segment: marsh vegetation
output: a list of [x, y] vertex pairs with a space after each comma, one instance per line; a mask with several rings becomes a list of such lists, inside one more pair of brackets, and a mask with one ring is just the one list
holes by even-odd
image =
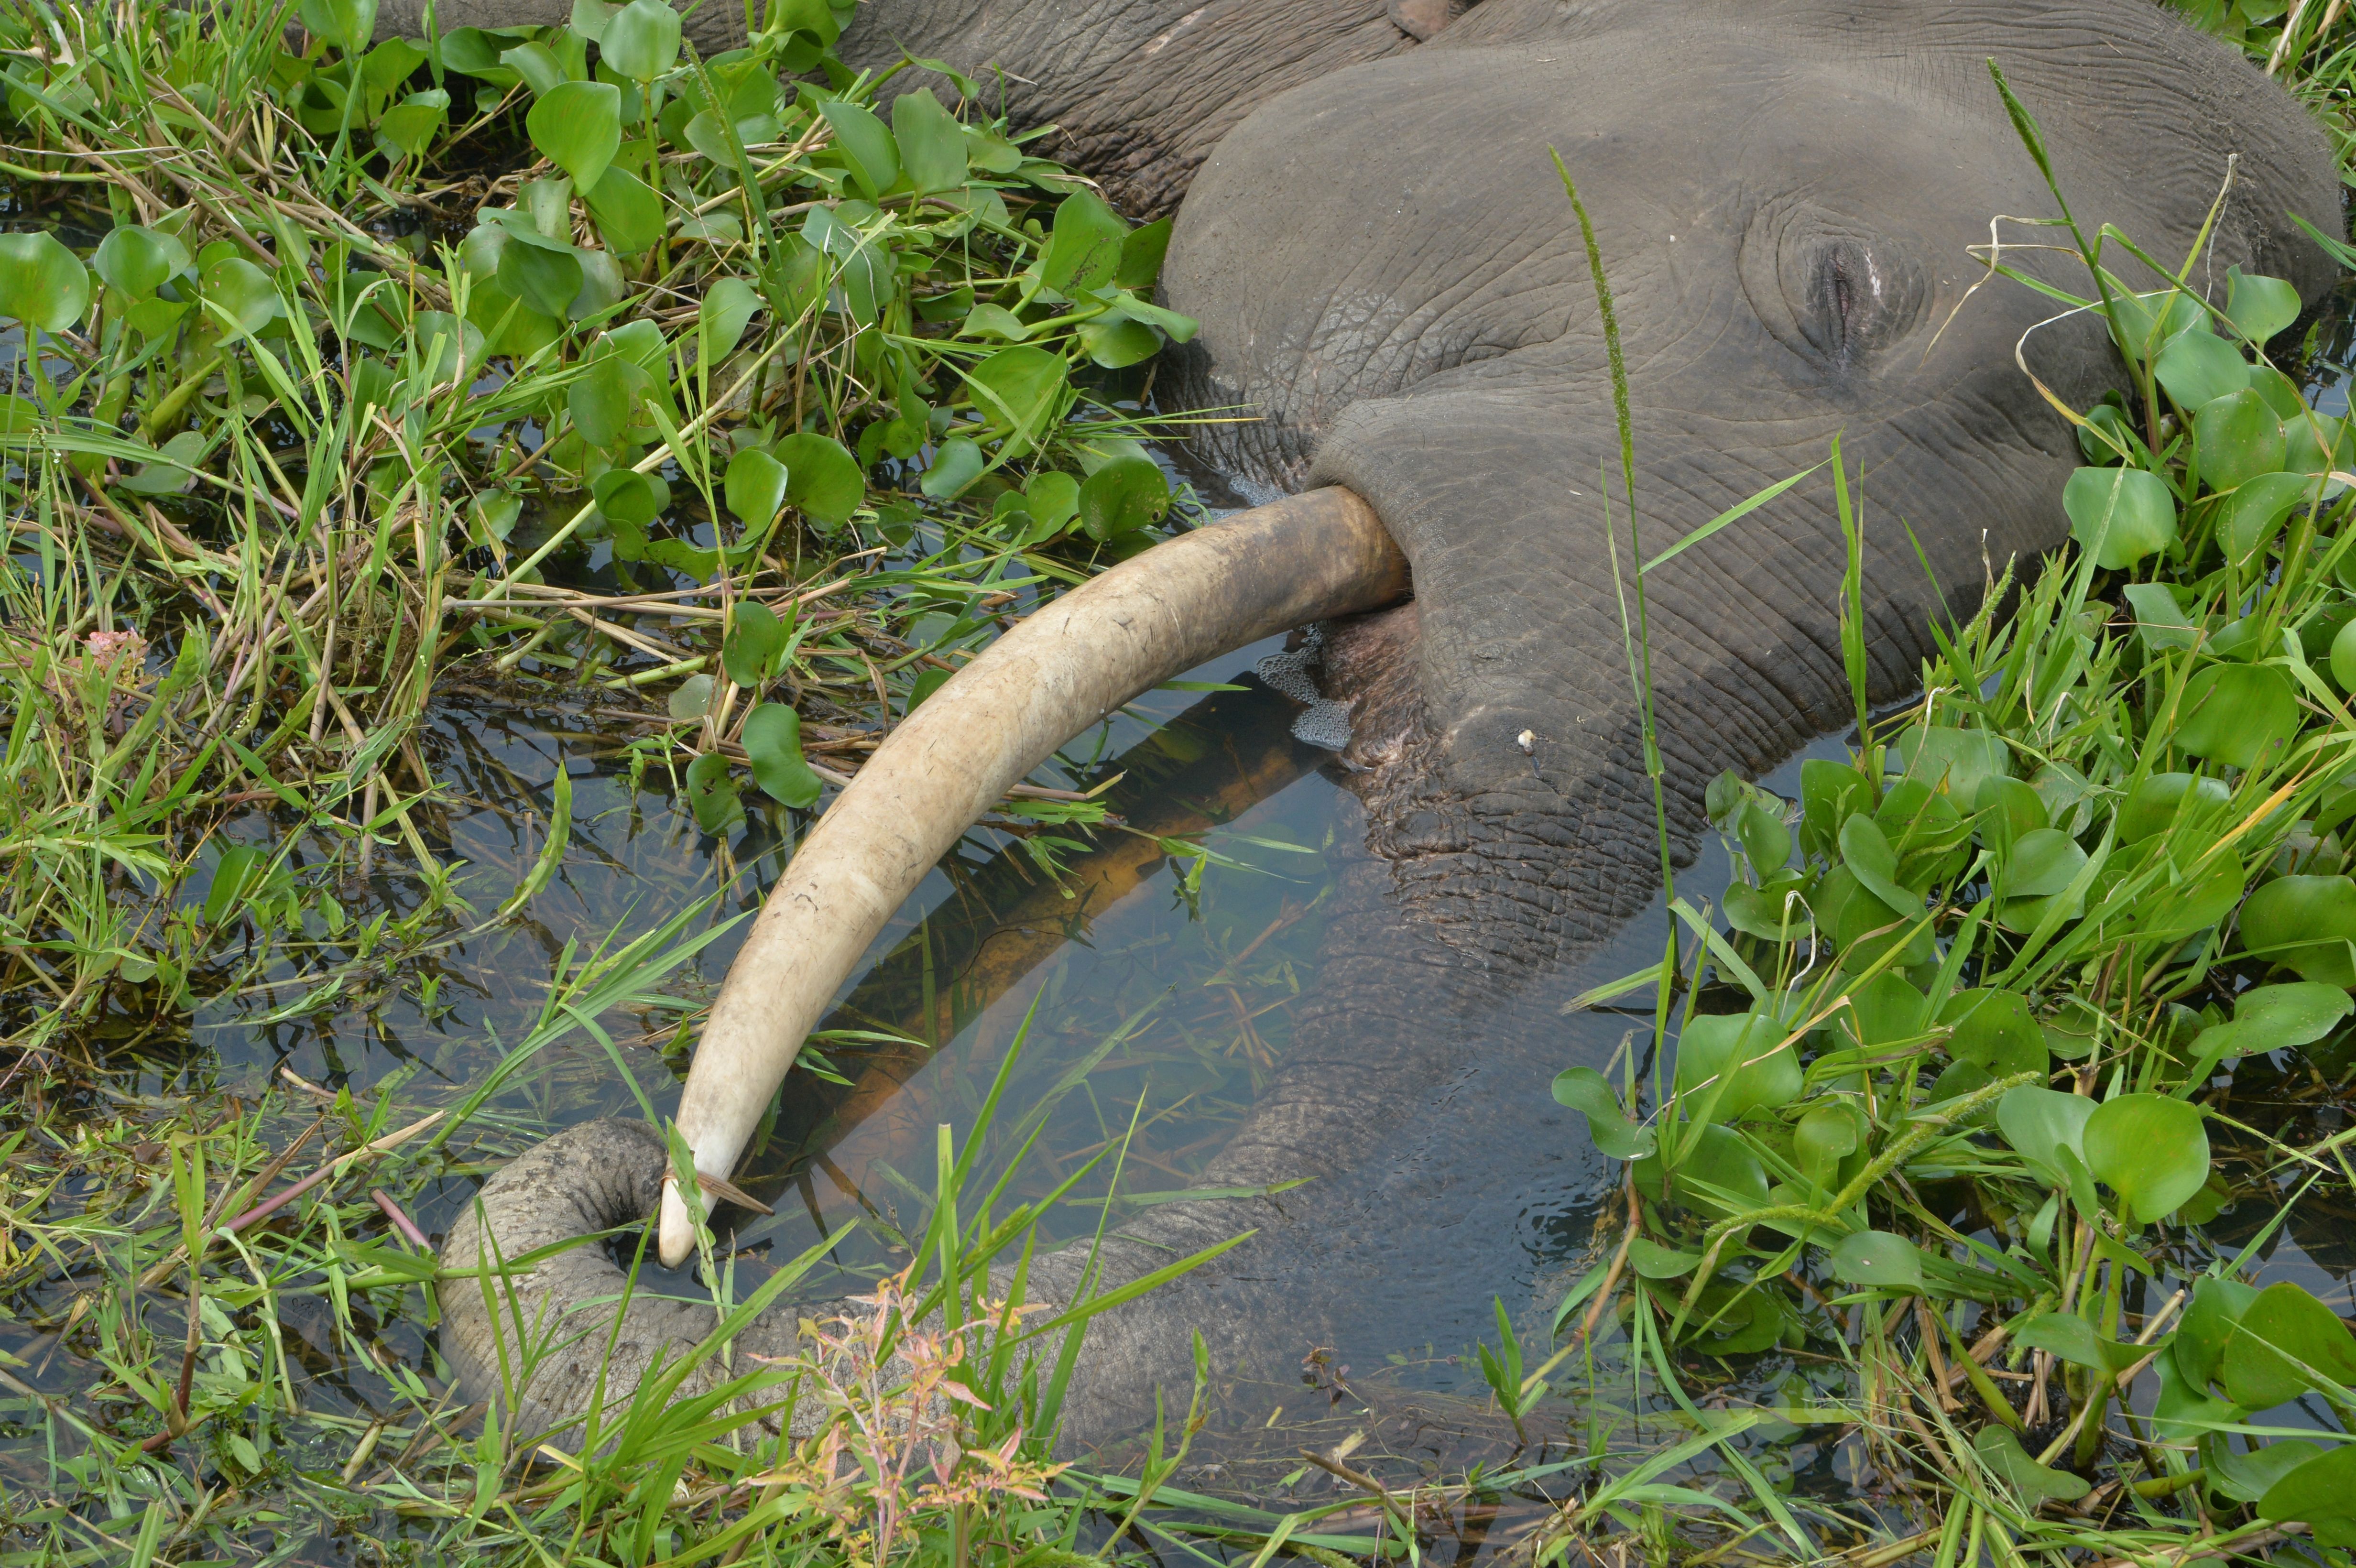
[[[735, 922], [883, 734], [1015, 615], [1204, 514], [1151, 397], [1155, 354], [1193, 325], [1151, 303], [1166, 224], [1133, 226], [992, 113], [986, 77], [892, 102], [830, 52], [850, 9], [786, 0], [743, 52], [696, 59], [666, 5], [580, 0], [570, 27], [372, 44], [369, 0], [5, 14], [0, 315], [16, 324], [0, 431], [10, 544], [0, 581], [0, 1556], [10, 1562], [1076, 1562], [1087, 1557], [1612, 1559], [1991, 1563], [2356, 1545], [2346, 1287], [2356, 874], [2356, 539], [2344, 396], [2271, 280], [2237, 277], [2220, 301], [2123, 285], [2135, 237], [2048, 229], [2091, 264], [2072, 308], [2107, 315], [2138, 394], [2079, 416], [2086, 466], [2064, 497], [2077, 547], [1993, 613], [1949, 624], [1919, 699], [1811, 756], [1790, 799], [1729, 778], [1708, 803], [1738, 874], [1720, 897], [1670, 889], [1661, 963], [1591, 997], [1631, 1016], [1621, 1056], [1555, 1086], [1624, 1171], [1565, 1294], [1499, 1307], [1489, 1343], [1436, 1349], [1480, 1394], [1415, 1406], [1448, 1442], [1415, 1455], [1339, 1366], [1307, 1369], [1320, 1418], [1205, 1462], [1205, 1386], [1178, 1390], [1137, 1453], [1070, 1467], [1051, 1456], [1059, 1379], [968, 1347], [983, 1260], [1100, 1224], [1117, 1194], [1181, 1189], [1276, 1052], [1321, 908], [1315, 822], [1235, 820], [1315, 763], [1241, 692], [1161, 693], [1062, 756], [986, 823], [804, 1064], [811, 1125], [776, 1129], [780, 1169], [871, 1116], [844, 1229], [798, 1177], [823, 1247], [747, 1249], [716, 1284], [724, 1310], [839, 1271], [949, 1326], [893, 1345], [842, 1330], [805, 1365], [746, 1369], [737, 1406], [643, 1396], [627, 1426], [586, 1459], [500, 1426], [434, 1355], [436, 1280], [431, 1243], [484, 1171], [557, 1124], [598, 1113], [659, 1115]], [[1055, 994], [1061, 940], [1154, 874], [1178, 896], [1129, 926], [1092, 1034], [977, 1052], [917, 1114], [881, 1115], [912, 1069], [1002, 997]], [[2356, 30], [2340, 4], [2193, 7], [2307, 95], [2347, 150]], [[1811, 482], [1849, 534], [1884, 526], [1835, 453]], [[825, 1406], [815, 1437], [764, 1438], [751, 1411], [792, 1399]]]

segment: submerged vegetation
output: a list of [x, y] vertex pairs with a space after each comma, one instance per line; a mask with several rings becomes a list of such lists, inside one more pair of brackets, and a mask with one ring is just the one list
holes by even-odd
[[[0, 418], [10, 550], [0, 565], [0, 1561], [1001, 1562], [1038, 1568], [1125, 1555], [1415, 1558], [1436, 1530], [1538, 1561], [1815, 1558], [1947, 1564], [2356, 1545], [2356, 1339], [2297, 1280], [2257, 1281], [2286, 1228], [2356, 1188], [2340, 1105], [2356, 1060], [2356, 796], [2347, 694], [2356, 688], [2355, 440], [2265, 357], [2297, 311], [2284, 284], [2241, 277], [2215, 308], [2137, 278], [2129, 237], [2070, 232], [2122, 348], [2139, 395], [2081, 413], [2087, 465], [2064, 496], [2079, 549], [1995, 614], [1947, 627], [1921, 699], [1804, 765], [1796, 804], [1730, 778], [1708, 803], [1744, 873], [1715, 910], [1689, 895], [1624, 1055], [1556, 1085], [1627, 1174], [1585, 1274], [1533, 1350], [1506, 1314], [1476, 1359], [1500, 1405], [1495, 1466], [1434, 1480], [1329, 1445], [1246, 1504], [1186, 1461], [1202, 1408], [1178, 1389], [1131, 1477], [1055, 1464], [1055, 1369], [980, 1353], [981, 1262], [1021, 1254], [1049, 1191], [989, 1185], [976, 1150], [1037, 1136], [998, 1083], [865, 1219], [887, 1301], [961, 1303], [938, 1333], [878, 1342], [838, 1323], [808, 1364], [749, 1370], [733, 1392], [825, 1406], [813, 1437], [764, 1438], [746, 1410], [642, 1395], [616, 1441], [584, 1459], [505, 1431], [446, 1384], [424, 1346], [439, 1282], [421, 1215], [543, 1127], [526, 1104], [571, 1039], [626, 1106], [697, 1017], [693, 961], [885, 731], [1012, 618], [1200, 508], [1150, 451], [1153, 355], [1193, 325], [1151, 303], [1167, 224], [1133, 227], [994, 115], [995, 84], [923, 60], [947, 88], [894, 101], [831, 52], [850, 8], [781, 0], [744, 50], [700, 59], [660, 0], [581, 0], [568, 27], [370, 43], [370, 0], [80, 10], [0, 6], [12, 208], [0, 240], [0, 307], [20, 348]], [[361, 1093], [277, 1073], [265, 1090], [198, 1097], [140, 1065], [228, 997], [293, 1032], [397, 996], [446, 1013], [444, 954], [525, 924], [591, 829], [561, 761], [509, 867], [467, 865], [429, 728], [437, 702], [535, 704], [618, 739], [631, 791], [674, 796], [716, 845], [716, 887], [607, 941], [550, 938], [528, 1027], [462, 1073], [417, 1058]], [[2348, 152], [2356, 27], [2337, 0], [2186, 6], [2303, 91]], [[1136, 884], [1138, 864], [1098, 864], [1109, 800], [1087, 755], [997, 816], [1010, 875]], [[1269, 936], [1310, 916], [1292, 903], [1219, 956], [1247, 1077], [1275, 1050], [1252, 1021], [1290, 971], [1237, 979]], [[1201, 890], [1202, 829], [1234, 805], [1128, 822]], [[915, 1001], [867, 1037], [966, 1005], [936, 991], [929, 934], [900, 976]], [[819, 1264], [816, 1253], [772, 1270], [721, 1295], [758, 1305]], [[1804, 1447], [1834, 1457], [1839, 1487], [1793, 1485]], [[1837, 512], [1852, 540], [1868, 526], [1834, 453]], [[1113, 1107], [1082, 1166], [1131, 1147]], [[358, 1366], [389, 1392], [339, 1403]]]

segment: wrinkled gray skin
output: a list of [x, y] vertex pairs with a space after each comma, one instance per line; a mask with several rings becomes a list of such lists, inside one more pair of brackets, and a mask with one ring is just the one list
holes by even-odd
[[[1899, 523], [1912, 526], [1954, 614], [1973, 607], [1988, 569], [2059, 545], [2072, 435], [2013, 365], [2014, 343], [2052, 306], [2003, 280], [1962, 304], [1993, 214], [2051, 217], [2054, 205], [2007, 120], [1983, 62], [1994, 55], [2038, 116], [2081, 223], [2114, 222], [2163, 257], [2185, 252], [2235, 152], [2240, 176], [2194, 282], [2222, 303], [2229, 264], [2290, 277], [2312, 301], [2327, 272], [2287, 214], [2336, 224], [2340, 192], [2324, 140], [2293, 103], [2241, 59], [2140, 0], [1677, 5], [1486, 0], [1422, 43], [1376, 0], [870, 0], [843, 48], [862, 64], [914, 52], [1005, 69], [1014, 113], [1064, 127], [1063, 148], [1136, 215], [1178, 208], [1162, 292], [1203, 329], [1162, 382], [1166, 402], [1258, 408], [1261, 422], [1209, 427], [1210, 461], [1272, 489], [1341, 482], [1370, 500], [1414, 564], [1415, 602], [1336, 631], [1325, 688], [1355, 707], [1346, 784], [1363, 810], [1365, 853], [1346, 868], [1317, 979], [1274, 1083], [1203, 1181], [1225, 1188], [1315, 1178], [1280, 1200], [1151, 1208], [1108, 1249], [1108, 1283], [1253, 1227], [1258, 1236], [1205, 1271], [1094, 1326], [1071, 1406], [1071, 1436], [1133, 1430], [1157, 1382], [1184, 1383], [1189, 1328], [1204, 1330], [1215, 1364], [1278, 1375], [1312, 1344], [1417, 1345], [1503, 1275], [1526, 1280], [1546, 1230], [1610, 1178], [1545, 1103], [1545, 1077], [1594, 1047], [1557, 1013], [1574, 970], [1658, 885], [1654, 821], [1601, 530], [1598, 470], [1616, 453], [1602, 336], [1579, 235], [1546, 149], [1559, 147], [1595, 219], [1629, 354], [1644, 548], [1653, 552], [1742, 496], [1823, 458], [1836, 432], [1863, 480], [1873, 696], [1889, 699], [1913, 684], [1939, 602]], [[1679, 853], [1690, 855], [1704, 784], [1720, 769], [1762, 770], [1848, 713], [1834, 606], [1843, 552], [1825, 481], [1812, 481], [1647, 579], [1659, 720]], [[551, 1141], [485, 1189], [509, 1248], [646, 1211], [658, 1155], [650, 1140], [603, 1127]], [[2121, 379], [2116, 357], [2083, 319], [2037, 333], [2028, 360], [2079, 407]], [[481, 1309], [453, 1305], [444, 1342], [468, 1383], [484, 1388]], [[700, 1334], [703, 1319], [645, 1315], [613, 1374], [625, 1388], [648, 1347]], [[590, 1355], [542, 1376], [536, 1418], [581, 1407]], [[1036, 1265], [1032, 1291], [1056, 1299], [1076, 1287], [1077, 1253]], [[561, 1301], [616, 1286], [600, 1256], [552, 1287]], [[2082, 288], [2054, 256], [2021, 251], [2015, 262]]]

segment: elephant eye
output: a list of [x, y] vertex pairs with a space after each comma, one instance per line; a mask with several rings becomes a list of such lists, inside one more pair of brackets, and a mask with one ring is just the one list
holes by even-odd
[[1892, 315], [1894, 280], [1868, 246], [1845, 239], [1825, 244], [1818, 251], [1805, 278], [1806, 295], [1801, 315], [1801, 333], [1818, 351], [1837, 363], [1847, 365], [1862, 351], [1877, 345]]
[[1922, 314], [1929, 293], [1909, 251], [1852, 219], [1807, 204], [1768, 208], [1758, 215], [1743, 244], [1741, 264], [1746, 290], [1769, 332], [1827, 371], [1847, 372], [1910, 331]]

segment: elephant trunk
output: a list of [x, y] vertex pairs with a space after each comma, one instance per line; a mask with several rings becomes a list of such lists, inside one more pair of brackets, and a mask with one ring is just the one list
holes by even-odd
[[[726, 1179], [820, 1014], [888, 919], [968, 828], [1059, 747], [1160, 682], [1241, 645], [1309, 622], [1370, 610], [1407, 592], [1408, 564], [1367, 504], [1336, 486], [1287, 498], [1165, 542], [1055, 601], [1000, 638], [903, 721], [828, 811], [787, 868], [730, 970], [703, 1031], [676, 1119], [700, 1174]], [[693, 1245], [693, 1225], [675, 1186], [663, 1189], [659, 1254], [670, 1267], [683, 1262]]]

